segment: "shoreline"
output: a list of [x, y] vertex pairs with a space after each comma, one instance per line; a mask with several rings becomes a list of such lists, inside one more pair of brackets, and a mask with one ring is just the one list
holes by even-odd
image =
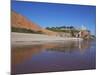
[[21, 33], [11, 32], [11, 45], [13, 46], [17, 46], [30, 45], [39, 44], [52, 43], [60, 43], [69, 42], [78, 41], [82, 41], [83, 39], [82, 38], [78, 38], [66, 37], [64, 37], [52, 36], [41, 34], [35, 34], [25, 33]]

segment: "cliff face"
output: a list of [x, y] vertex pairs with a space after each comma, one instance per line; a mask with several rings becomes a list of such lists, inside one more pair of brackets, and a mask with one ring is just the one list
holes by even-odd
[[56, 35], [58, 33], [45, 29], [44, 29], [38, 25], [28, 20], [28, 19], [21, 15], [17, 13], [12, 11], [11, 14], [11, 27], [19, 28], [23, 28], [35, 31], [40, 31], [45, 34], [50, 35]]
[[11, 26], [14, 27], [19, 28], [23, 28], [37, 31], [42, 29], [41, 28], [41, 26], [40, 28], [37, 24], [33, 23], [27, 19], [23, 16], [15, 12], [11, 12]]

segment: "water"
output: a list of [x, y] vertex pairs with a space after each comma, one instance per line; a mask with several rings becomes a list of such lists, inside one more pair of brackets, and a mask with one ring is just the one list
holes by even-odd
[[79, 41], [75, 42], [70, 42], [54, 43], [49, 43], [37, 45], [28, 46], [12, 47], [12, 62], [11, 66], [12, 70], [12, 74], [23, 74], [32, 73], [43, 72], [47, 72], [64, 71], [81, 70], [94, 69], [96, 68], [96, 61], [95, 63], [96, 57], [96, 48], [95, 43], [96, 45], [95, 41], [84, 41], [80, 42]]

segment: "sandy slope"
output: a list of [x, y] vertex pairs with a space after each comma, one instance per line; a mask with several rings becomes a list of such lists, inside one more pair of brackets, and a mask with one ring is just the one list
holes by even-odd
[[24, 16], [20, 14], [13, 11], [11, 13], [11, 27], [18, 28], [22, 28], [31, 30], [36, 31], [40, 31], [44, 33], [44, 34], [51, 35], [56, 35], [57, 33], [43, 28], [41, 27], [37, 24], [32, 22]]

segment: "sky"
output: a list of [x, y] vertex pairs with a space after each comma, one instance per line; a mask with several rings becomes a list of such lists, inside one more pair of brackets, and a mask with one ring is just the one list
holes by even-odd
[[46, 27], [64, 26], [73, 26], [77, 28], [79, 28], [84, 25], [87, 29], [91, 31], [91, 33], [95, 35], [96, 33], [95, 34], [96, 22], [96, 7], [94, 6], [79, 5], [65, 4], [49, 3], [33, 2], [17, 1], [12, 1], [11, 8], [11, 10], [16, 12], [24, 16], [28, 19], [34, 23], [35, 23], [45, 28]]

